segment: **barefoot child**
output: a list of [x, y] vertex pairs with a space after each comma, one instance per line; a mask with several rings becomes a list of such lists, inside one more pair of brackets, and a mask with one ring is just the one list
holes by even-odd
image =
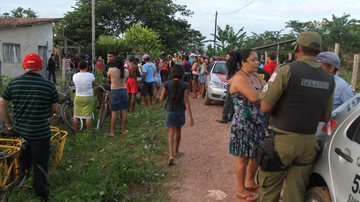
[[[168, 129], [169, 158], [168, 166], [174, 165], [174, 159], [179, 153], [179, 147], [181, 139], [181, 128], [185, 123], [185, 110], [187, 110], [189, 119], [190, 126], [194, 126], [194, 121], [192, 116], [190, 104], [188, 99], [189, 93], [188, 88], [188, 84], [182, 80], [184, 73], [184, 68], [180, 65], [176, 64], [171, 69], [171, 80], [165, 82], [161, 93], [160, 100], [162, 101], [167, 98], [165, 108], [167, 112], [166, 119], [166, 126]], [[175, 136], [175, 142], [173, 141]], [[175, 143], [175, 148], [173, 147]]]

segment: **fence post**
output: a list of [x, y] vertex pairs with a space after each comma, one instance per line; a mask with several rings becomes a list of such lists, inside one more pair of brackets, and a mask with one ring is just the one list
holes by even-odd
[[352, 73], [351, 84], [353, 89], [355, 90], [356, 88], [357, 80], [359, 65], [359, 60], [360, 54], [356, 54], [355, 56], [354, 54], [353, 70]]
[[292, 61], [293, 59], [293, 53], [288, 53], [288, 61]]
[[340, 44], [339, 43], [335, 43], [335, 47], [334, 52], [336, 55], [339, 55], [340, 48]]
[[65, 76], [66, 66], [65, 68], [66, 64], [66, 60], [67, 59], [63, 58], [61, 60], [61, 65], [62, 79], [64, 83], [63, 82], [64, 88], [65, 90], [66, 88], [66, 74]]
[[267, 64], [268, 62], [268, 54], [266, 50], [264, 54], [265, 56], [264, 64]]

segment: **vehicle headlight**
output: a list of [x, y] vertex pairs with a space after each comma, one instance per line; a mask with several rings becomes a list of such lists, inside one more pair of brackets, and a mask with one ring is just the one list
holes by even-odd
[[223, 88], [223, 87], [222, 83], [214, 81], [211, 81], [210, 84], [211, 87], [214, 88]]

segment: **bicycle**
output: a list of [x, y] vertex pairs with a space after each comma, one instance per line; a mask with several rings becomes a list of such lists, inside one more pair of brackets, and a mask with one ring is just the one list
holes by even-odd
[[3, 191], [15, 185], [19, 182], [20, 182], [20, 186], [21, 185], [25, 178], [25, 176], [20, 174], [21, 173], [20, 166], [19, 156], [21, 148], [21, 146], [23, 142], [21, 139], [5, 138], [0, 138], [0, 191]]
[[105, 92], [105, 94], [103, 100], [101, 104], [98, 117], [97, 124], [96, 128], [99, 130], [100, 129], [102, 129], [104, 123], [106, 118], [111, 114], [109, 106], [109, 92], [111, 92], [107, 90], [101, 85], [98, 86]]
[[[58, 93], [60, 98], [59, 100], [59, 104], [61, 104], [60, 113], [60, 115], [56, 114], [53, 115], [54, 117], [61, 118], [62, 122], [63, 120], [64, 122], [68, 128], [74, 131], [73, 125], [72, 122], [74, 111], [73, 113], [74, 107], [73, 101], [71, 97], [72, 88], [68, 87], [65, 91], [64, 93], [60, 91]], [[80, 119], [79, 127], [79, 131], [82, 131], [84, 128], [84, 124], [85, 126], [83, 119]]]
[[[0, 134], [3, 136], [8, 136], [5, 138], [0, 138], [0, 192], [5, 191], [12, 187], [18, 184], [20, 188], [27, 176], [29, 176], [27, 172], [20, 169], [20, 161], [19, 157], [22, 145], [26, 142], [22, 137], [14, 137], [14, 135], [8, 131], [1, 131]], [[60, 165], [65, 144], [68, 133], [54, 126], [49, 126], [52, 133], [50, 140], [51, 143], [56, 145], [51, 148], [55, 148], [56, 151], [55, 156], [55, 164], [58, 169]]]

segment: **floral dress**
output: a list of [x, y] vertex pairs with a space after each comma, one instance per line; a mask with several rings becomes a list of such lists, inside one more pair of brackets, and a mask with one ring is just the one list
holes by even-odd
[[229, 153], [235, 156], [242, 157], [254, 157], [255, 155], [254, 147], [262, 141], [265, 137], [265, 133], [267, 125], [267, 119], [265, 115], [260, 111], [260, 106], [250, 103], [248, 99], [243, 95], [239, 93], [231, 94], [231, 96], [235, 112], [231, 124], [231, 131], [229, 149]]

